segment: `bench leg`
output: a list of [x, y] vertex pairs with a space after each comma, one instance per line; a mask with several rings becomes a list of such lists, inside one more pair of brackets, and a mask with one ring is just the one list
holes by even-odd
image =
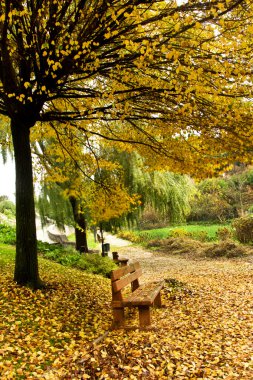
[[143, 328], [143, 327], [147, 327], [151, 325], [151, 321], [150, 308], [149, 306], [140, 306], [138, 307], [139, 311], [139, 326]]
[[161, 307], [162, 305], [161, 298], [161, 294], [159, 291], [159, 293], [155, 299], [154, 302], [154, 306]]
[[115, 329], [123, 328], [124, 326], [124, 308], [113, 308], [113, 326], [111, 326]]

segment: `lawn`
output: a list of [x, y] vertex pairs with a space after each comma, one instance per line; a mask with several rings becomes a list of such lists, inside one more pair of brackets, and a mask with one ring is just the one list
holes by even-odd
[[[88, 248], [93, 250], [94, 249], [99, 249], [101, 248], [101, 244], [98, 244], [98, 243], [94, 241], [94, 236], [92, 232], [88, 231], [87, 232], [87, 238]], [[68, 240], [74, 242], [75, 242], [75, 233], [71, 233], [73, 234], [68, 235]]]
[[15, 249], [13, 245], [9, 245], [1, 243], [0, 244], [0, 266], [9, 265], [13, 265], [15, 253]]
[[208, 225], [202, 224], [190, 224], [186, 225], [181, 225], [162, 228], [156, 229], [146, 230], [132, 231], [136, 235], [146, 236], [148, 240], [168, 238], [168, 237], [174, 235], [172, 234], [177, 234], [178, 236], [182, 236], [186, 233], [190, 233], [193, 236], [199, 236], [203, 235], [207, 236], [207, 240], [216, 240], [217, 238], [216, 234], [218, 230], [225, 227], [230, 229], [231, 228], [229, 224], [212, 224]]
[[[40, 257], [40, 275], [50, 286], [45, 290], [34, 292], [29, 289], [16, 286], [12, 281], [14, 248], [1, 245], [0, 250], [1, 275], [0, 300], [0, 369], [1, 379], [25, 379], [29, 380], [50, 379], [55, 380], [66, 379], [130, 379], [166, 380], [203, 379], [233, 379], [248, 380], [253, 378], [252, 336], [253, 284], [253, 262], [250, 258], [233, 260], [188, 260], [178, 257], [162, 256], [146, 257], [146, 252], [135, 247], [124, 248], [131, 258], [131, 251], [140, 259], [146, 278], [160, 277], [173, 279], [178, 286], [172, 288], [167, 285], [162, 294], [164, 308], [152, 310], [152, 319], [157, 329], [150, 331], [109, 331], [112, 320], [110, 303], [111, 299], [110, 280], [74, 269], [67, 268]], [[127, 322], [137, 324], [136, 312], [126, 313]], [[106, 331], [108, 335], [101, 341], [96, 343], [96, 339], [102, 336]]]

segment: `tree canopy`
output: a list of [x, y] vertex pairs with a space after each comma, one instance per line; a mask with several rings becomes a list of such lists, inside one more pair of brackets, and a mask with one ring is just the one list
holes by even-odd
[[[206, 157], [215, 160], [217, 153], [230, 153], [232, 141], [228, 137], [228, 131], [239, 140], [238, 128], [242, 129], [246, 111], [238, 109], [237, 96], [250, 94], [250, 82], [247, 86], [248, 73], [244, 64], [251, 45], [239, 37], [246, 33], [250, 37], [253, 32], [248, 1], [190, 1], [178, 7], [175, 1], [114, 1], [109, 3], [103, 0], [77, 1], [34, 1], [16, 2], [4, 1], [1, 6], [2, 38], [2, 67], [1, 71], [2, 89], [1, 112], [12, 118], [21, 115], [32, 125], [37, 121], [78, 121], [77, 127], [87, 134], [94, 134], [110, 140], [143, 144], [143, 149], [150, 144], [157, 153], [165, 153], [166, 162], [173, 160], [173, 167], [191, 171], [192, 161]], [[239, 125], [235, 128], [235, 117]]]
[[17, 248], [15, 279], [19, 284], [31, 283], [34, 287], [39, 286], [36, 252], [36, 235], [34, 211], [32, 167], [29, 132], [32, 127], [40, 130], [41, 122], [60, 122], [87, 137], [94, 136], [114, 143], [134, 146], [157, 169], [166, 167], [198, 176], [211, 175], [244, 154], [244, 159], [251, 160], [252, 141], [251, 122], [251, 60], [248, 56], [252, 47], [252, 3], [246, 0], [206, 1], [188, 1], [179, 6], [175, 0], [160, 1], [78, 0], [32, 0], [18, 1], [2, 0], [0, 7], [0, 112], [10, 119], [16, 166]]

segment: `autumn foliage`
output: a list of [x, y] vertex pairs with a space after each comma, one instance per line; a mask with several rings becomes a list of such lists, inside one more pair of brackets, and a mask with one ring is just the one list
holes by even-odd
[[[189, 1], [178, 4], [175, 0], [161, 1], [149, 1], [135, 0], [130, 2], [97, 0], [88, 1], [27, 0], [22, 2], [5, 0], [0, 3], [0, 111], [10, 122], [16, 169], [16, 213], [17, 241], [15, 279], [21, 285], [33, 284], [34, 288], [39, 288], [41, 284], [38, 271], [32, 164], [30, 132], [35, 129], [40, 133], [41, 123], [46, 122], [57, 131], [56, 122], [66, 124], [67, 132], [73, 130], [85, 140], [89, 138], [102, 139], [121, 147], [133, 147], [147, 159], [147, 165], [158, 170], [166, 167], [177, 172], [192, 173], [200, 177], [211, 175], [222, 170], [239, 158], [251, 163], [252, 140], [251, 85], [251, 69], [252, 5], [250, 1], [241, 0], [215, 1]], [[74, 149], [68, 138], [69, 154]]]
[[[144, 280], [163, 278], [167, 279], [165, 288], [162, 295], [165, 308], [153, 310], [152, 319], [157, 329], [151, 331], [109, 331], [112, 321], [110, 280], [71, 269], [67, 269], [42, 259], [41, 264], [43, 276], [50, 285], [46, 290], [33, 291], [29, 289], [15, 286], [11, 279], [13, 267], [1, 258], [2, 271], [0, 297], [1, 308], [0, 333], [0, 371], [2, 379], [50, 379], [54, 380], [67, 379], [141, 379], [146, 378], [151, 380], [170, 379], [237, 379], [247, 380], [253, 377], [252, 344], [252, 279], [253, 275], [250, 255], [247, 259], [227, 260], [186, 260], [182, 258], [144, 255], [142, 251], [127, 247], [128, 254], [134, 258], [138, 256], [141, 261], [145, 276]], [[138, 325], [138, 314], [132, 311], [127, 313], [127, 322], [129, 326]], [[106, 333], [104, 340], [96, 341]]]

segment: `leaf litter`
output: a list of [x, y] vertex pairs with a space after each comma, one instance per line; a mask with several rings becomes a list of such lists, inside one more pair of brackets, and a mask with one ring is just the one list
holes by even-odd
[[[90, 275], [74, 269], [66, 269], [57, 264], [41, 259], [41, 275], [50, 285], [47, 289], [35, 292], [29, 289], [16, 286], [12, 281], [12, 268], [3, 268], [1, 279], [0, 304], [0, 369], [1, 379], [123, 379], [233, 379], [248, 380], [253, 378], [253, 268], [251, 263], [244, 259], [200, 260], [191, 260], [173, 256], [143, 255], [135, 247], [126, 248], [131, 259], [136, 260], [139, 255], [144, 274], [144, 281], [164, 277], [166, 281], [162, 296], [164, 308], [152, 310], [152, 322], [156, 329], [148, 331], [130, 330], [109, 330], [112, 322], [110, 280], [98, 276]], [[138, 326], [138, 313], [134, 308], [126, 312], [126, 323], [130, 326]], [[96, 344], [93, 343], [101, 336], [105, 337]]]

